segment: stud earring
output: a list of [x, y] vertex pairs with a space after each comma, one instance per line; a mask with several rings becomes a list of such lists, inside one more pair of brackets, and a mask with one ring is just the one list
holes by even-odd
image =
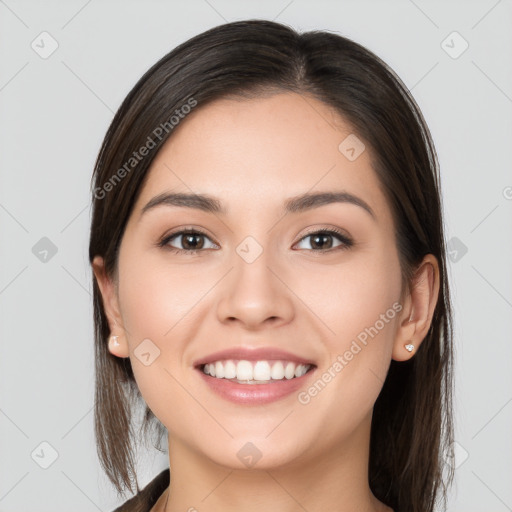
[[414, 349], [415, 348], [414, 345], [410, 344], [407, 344], [404, 346], [405, 348], [408, 352], [412, 352]]
[[110, 341], [111, 345], [115, 346], [116, 347], [120, 345], [119, 341], [118, 340], [118, 336], [111, 336]]

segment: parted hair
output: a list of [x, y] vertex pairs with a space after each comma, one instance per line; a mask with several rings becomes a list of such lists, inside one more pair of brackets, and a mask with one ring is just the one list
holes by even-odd
[[[376, 55], [361, 45], [336, 33], [315, 30], [301, 33], [283, 24], [262, 20], [244, 20], [220, 25], [189, 39], [165, 55], [144, 74], [127, 95], [111, 122], [99, 152], [92, 177], [92, 214], [89, 251], [90, 263], [98, 255], [104, 257], [106, 273], [116, 281], [119, 248], [126, 224], [156, 154], [173, 132], [170, 117], [184, 111], [183, 106], [194, 104], [195, 111], [213, 100], [230, 97], [249, 98], [290, 91], [320, 100], [337, 112], [371, 151], [373, 168], [392, 211], [403, 281], [408, 286], [418, 265], [426, 254], [433, 254], [439, 262], [440, 290], [430, 329], [413, 358], [403, 362], [392, 361], [381, 391], [374, 406], [370, 437], [369, 484], [374, 495], [397, 512], [432, 512], [441, 499], [446, 504], [447, 490], [453, 479], [453, 469], [445, 461], [452, 455], [453, 429], [452, 398], [453, 365], [452, 318], [446, 260], [438, 159], [430, 132], [419, 108], [408, 89], [392, 69]], [[95, 338], [95, 433], [99, 459], [109, 479], [120, 494], [139, 488], [136, 473], [134, 414], [136, 407], [145, 407], [140, 431], [154, 425], [161, 438], [165, 429], [144, 402], [137, 387], [129, 358], [117, 358], [108, 351], [109, 326], [98, 284], [93, 274], [93, 295]], [[150, 139], [152, 147], [142, 159], [130, 160]], [[123, 178], [113, 183], [112, 176], [124, 169]]]

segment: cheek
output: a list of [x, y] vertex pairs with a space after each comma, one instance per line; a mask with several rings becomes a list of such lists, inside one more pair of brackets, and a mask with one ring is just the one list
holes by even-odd
[[[332, 340], [331, 351], [341, 350], [361, 333], [376, 324], [379, 334], [388, 335], [393, 329], [396, 322], [397, 302], [400, 298], [401, 282], [400, 266], [397, 259], [390, 257], [361, 257], [357, 255], [336, 269], [330, 268], [315, 270], [314, 279], [303, 279], [301, 296], [307, 298], [307, 303], [329, 329], [328, 339]], [[364, 334], [359, 337], [364, 339]]]
[[158, 260], [140, 257], [127, 261], [120, 279], [122, 284], [119, 291], [124, 324], [129, 332], [129, 338], [133, 345], [143, 338], [159, 340], [164, 344], [168, 344], [169, 340], [173, 338], [173, 346], [177, 338], [176, 333], [183, 329], [193, 315], [195, 306], [211, 287], [214, 282], [205, 275], [205, 279], [198, 277], [198, 273], [190, 269], [169, 266], [162, 263], [162, 259]]
[[186, 410], [191, 406], [189, 397], [180, 384], [183, 380], [182, 368], [183, 354], [189, 339], [194, 339], [195, 325], [190, 323], [194, 315], [194, 306], [207, 290], [206, 284], [195, 281], [191, 282], [192, 274], [174, 270], [173, 272], [147, 257], [138, 257], [134, 251], [133, 256], [120, 263], [120, 286], [119, 291], [120, 305], [130, 351], [130, 359], [136, 382], [142, 396], [157, 418], [166, 426], [175, 425], [176, 419], [172, 413], [176, 410]]
[[345, 266], [334, 272], [316, 272], [314, 285], [310, 282], [302, 292], [302, 296], [311, 298], [314, 311], [327, 327], [325, 338], [329, 355], [327, 360], [323, 362], [323, 370], [318, 377], [323, 381], [316, 387], [321, 390], [324, 384], [333, 391], [323, 394], [318, 403], [324, 400], [327, 408], [329, 401], [345, 410], [350, 409], [354, 415], [364, 414], [372, 407], [383, 385], [389, 367], [395, 334], [402, 305], [399, 303], [401, 286], [401, 273], [398, 259], [392, 257], [393, 253], [389, 251], [391, 255], [384, 257], [355, 257]]

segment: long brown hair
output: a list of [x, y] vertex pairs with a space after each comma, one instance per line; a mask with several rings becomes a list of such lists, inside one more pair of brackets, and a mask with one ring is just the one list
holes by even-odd
[[[119, 247], [126, 224], [153, 160], [159, 149], [172, 134], [173, 127], [169, 120], [195, 101], [196, 110], [211, 101], [228, 96], [251, 97], [275, 92], [292, 91], [319, 99], [336, 110], [351, 126], [353, 130], [372, 150], [374, 168], [392, 211], [404, 283], [409, 283], [415, 268], [426, 254], [432, 254], [438, 259], [440, 272], [440, 291], [430, 330], [413, 358], [406, 362], [392, 361], [386, 380], [374, 406], [370, 443], [369, 482], [374, 495], [397, 512], [431, 512], [439, 498], [446, 498], [448, 485], [453, 481], [453, 469], [442, 458], [450, 455], [453, 438], [452, 400], [452, 374], [453, 358], [451, 310], [446, 265], [438, 160], [429, 130], [417, 105], [405, 85], [381, 59], [362, 46], [342, 36], [322, 31], [299, 33], [282, 24], [261, 20], [247, 20], [220, 25], [188, 40], [167, 54], [147, 71], [126, 97], [110, 125], [97, 158], [93, 178], [93, 208], [89, 252], [90, 262], [97, 255], [104, 257], [106, 274], [116, 279]], [[100, 462], [119, 493], [132, 488], [132, 478], [139, 492], [135, 468], [133, 418], [134, 405], [143, 401], [135, 382], [129, 358], [116, 358], [107, 349], [109, 329], [99, 288], [93, 275], [96, 367], [95, 431]], [[144, 433], [150, 424], [156, 425], [161, 436], [165, 430], [146, 404], [143, 421]], [[144, 158], [130, 160], [140, 147], [152, 145]]]

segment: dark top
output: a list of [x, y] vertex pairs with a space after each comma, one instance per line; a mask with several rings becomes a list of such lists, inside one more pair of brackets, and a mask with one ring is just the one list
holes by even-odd
[[170, 470], [168, 468], [160, 473], [151, 481], [137, 494], [118, 507], [112, 512], [149, 512], [152, 507], [153, 507], [169, 484], [170, 480]]

